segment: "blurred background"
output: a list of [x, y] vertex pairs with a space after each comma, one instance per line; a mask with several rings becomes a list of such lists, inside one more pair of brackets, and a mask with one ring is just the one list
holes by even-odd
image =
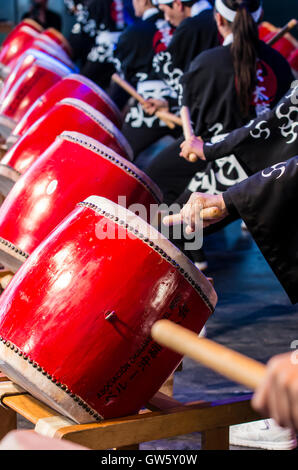
[[[281, 27], [290, 19], [294, 17], [298, 18], [298, 4], [297, 0], [283, 0], [282, 2], [279, 0], [263, 0], [265, 15], [264, 20], [268, 21], [274, 25]], [[0, 0], [0, 21], [8, 21], [17, 24], [20, 20], [23, 14], [30, 9], [31, 4], [30, 0]], [[60, 14], [62, 18], [62, 33], [67, 37], [73, 23], [73, 19], [66, 11], [63, 0], [48, 0], [48, 8]], [[0, 44], [5, 36], [5, 34], [0, 34]], [[298, 32], [297, 29], [293, 33], [298, 39]]]

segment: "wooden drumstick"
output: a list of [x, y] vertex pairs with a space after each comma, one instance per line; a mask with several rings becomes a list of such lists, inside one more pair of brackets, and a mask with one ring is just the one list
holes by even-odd
[[296, 19], [292, 19], [281, 29], [277, 32], [275, 36], [268, 41], [267, 40], [267, 45], [271, 46], [275, 44], [278, 40], [295, 27], [297, 26], [298, 22]]
[[[125, 90], [125, 91], [138, 101], [143, 106], [146, 102], [142, 95], [141, 95], [125, 80], [121, 78], [118, 74], [114, 73], [112, 76], [112, 80]], [[169, 114], [168, 112], [166, 117], [165, 112], [161, 111], [156, 111], [155, 115], [160, 119], [164, 121], [168, 127], [172, 129], [175, 127], [175, 123], [170, 120], [170, 112]]]
[[[187, 106], [182, 106], [180, 112], [181, 117], [182, 121], [183, 131], [185, 139], [188, 139], [194, 135], [191, 123], [189, 110]], [[190, 159], [188, 160], [195, 163], [198, 159], [197, 155], [193, 153], [191, 153], [188, 158]]]
[[[203, 220], [208, 220], [217, 219], [221, 217], [222, 215], [222, 211], [217, 207], [210, 207], [208, 208], [202, 209], [200, 212], [200, 218]], [[171, 217], [172, 225], [176, 225], [183, 222], [182, 216], [179, 212], [178, 214], [174, 214], [170, 216], [164, 216], [165, 222], [163, 223], [168, 224], [167, 217]]]
[[187, 356], [222, 375], [253, 390], [257, 389], [264, 377], [266, 367], [261, 363], [208, 339], [199, 337], [196, 333], [172, 322], [168, 320], [159, 320], [152, 326], [151, 333], [153, 339], [160, 344], [173, 350], [179, 354]]

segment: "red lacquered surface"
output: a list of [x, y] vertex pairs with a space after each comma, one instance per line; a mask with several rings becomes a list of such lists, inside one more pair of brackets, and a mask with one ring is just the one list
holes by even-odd
[[54, 28], [48, 28], [41, 32], [40, 38], [48, 38], [59, 46], [71, 57], [72, 53], [71, 47], [69, 43], [65, 37], [57, 30]]
[[18, 248], [30, 254], [45, 237], [73, 208], [76, 203], [92, 194], [101, 195], [118, 203], [118, 196], [126, 196], [128, 205], [135, 203], [143, 204], [149, 210], [150, 204], [156, 204], [160, 193], [154, 184], [138, 169], [134, 165], [95, 140], [78, 133], [65, 132], [50, 146], [20, 178], [9, 193], [0, 209], [0, 237], [12, 243]]
[[[37, 49], [30, 47], [19, 57], [8, 76], [5, 80], [2, 88], [0, 94], [0, 102], [2, 102], [12, 87], [23, 74], [38, 60], [51, 62], [55, 64], [57, 60], [67, 66], [71, 68], [73, 64], [68, 60], [66, 64], [63, 60], [60, 60], [58, 51], [48, 47], [42, 48]], [[51, 60], [54, 59], [54, 61]]]
[[[151, 237], [147, 238], [149, 230], [147, 225], [134, 215], [120, 210], [101, 198], [91, 198], [92, 207], [77, 207], [34, 252], [20, 269], [2, 295], [0, 309], [0, 336], [18, 348], [17, 354], [12, 352], [21, 366], [26, 362], [29, 367], [22, 369], [27, 379], [26, 387], [31, 391], [30, 382], [40, 380], [37, 387], [56, 401], [50, 405], [57, 407], [60, 402], [53, 391], [52, 379], [60, 383], [57, 392], [64, 388], [74, 395], [68, 394], [68, 401], [64, 403], [65, 413], [76, 419], [76, 412], [86, 403], [92, 419], [94, 413], [104, 418], [118, 417], [135, 413], [154, 395], [180, 362], [181, 357], [175, 353], [158, 345], [151, 339], [150, 330], [154, 322], [162, 318], [168, 318], [198, 333], [211, 313], [216, 303], [216, 294], [208, 281], [181, 252], [166, 239], [151, 228]], [[103, 226], [116, 234], [114, 238], [98, 239], [97, 234]], [[5, 371], [7, 370], [5, 352], [9, 348], [2, 346], [1, 353]], [[128, 220], [130, 228], [126, 230], [120, 219]], [[70, 403], [74, 403], [78, 408], [69, 413]], [[37, 372], [33, 365], [42, 368], [45, 375]], [[24, 360], [24, 356], [33, 361], [32, 365]], [[107, 213], [106, 217], [99, 212], [102, 208]], [[138, 227], [137, 235], [133, 234], [134, 227]], [[120, 216], [117, 223], [114, 215]], [[73, 401], [79, 397], [82, 402]]]
[[39, 32], [28, 24], [23, 24], [20, 26], [15, 28], [7, 37], [3, 43], [1, 48], [0, 55], [0, 64], [7, 65], [11, 62], [10, 61], [21, 55], [29, 46], [33, 39], [39, 35]]
[[33, 104], [15, 128], [12, 134], [14, 137], [22, 136], [29, 128], [33, 124], [44, 114], [50, 110], [56, 103], [66, 98], [77, 98], [91, 105], [103, 114], [119, 128], [121, 127], [121, 118], [119, 110], [104, 91], [87, 78], [77, 74], [70, 74], [48, 90]]
[[59, 81], [64, 76], [70, 73], [70, 69], [59, 62], [52, 59], [51, 63], [39, 60], [35, 61], [31, 66], [17, 81], [6, 96], [1, 104], [0, 111], [0, 115], [8, 117], [17, 123], [34, 102], [38, 98], [48, 89]]
[[55, 104], [51, 109], [29, 128], [27, 132], [19, 139], [5, 155], [0, 164], [0, 175], [1, 173], [2, 165], [10, 166], [20, 173], [24, 173], [48, 147], [52, 144], [56, 137], [62, 133], [66, 128], [69, 131], [76, 131], [92, 137], [121, 155], [125, 158], [132, 159], [132, 151], [128, 143], [117, 127], [102, 114], [90, 106], [80, 100], [72, 99], [66, 99]]

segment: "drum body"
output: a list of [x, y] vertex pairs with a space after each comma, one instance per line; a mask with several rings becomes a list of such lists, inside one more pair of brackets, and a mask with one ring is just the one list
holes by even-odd
[[72, 54], [72, 50], [70, 45], [66, 38], [57, 30], [56, 29], [51, 27], [44, 30], [42, 32], [40, 36], [41, 39], [45, 38], [45, 42], [47, 40], [46, 38], [50, 39], [50, 41], [56, 43], [59, 48], [63, 49], [66, 54], [67, 54], [70, 58]]
[[[9, 72], [9, 66], [10, 62], [18, 57], [28, 48], [30, 44], [39, 34], [39, 32], [28, 24], [26, 23], [14, 28], [4, 41], [1, 48], [0, 55], [0, 75], [5, 77]], [[5, 71], [6, 67], [8, 69]]]
[[[125, 138], [114, 124], [110, 121], [101, 113], [82, 101], [77, 99], [67, 98], [58, 103], [29, 128], [25, 134], [13, 145], [0, 162], [0, 193], [6, 196], [11, 188], [15, 183], [18, 174], [23, 174], [65, 129], [82, 133], [97, 140], [125, 158], [132, 160], [133, 156], [132, 149]], [[15, 173], [11, 180], [7, 174], [8, 170]]]
[[[59, 56], [59, 52], [51, 48], [46, 46], [45, 48], [41, 47], [39, 50], [31, 47], [28, 49], [19, 57], [10, 73], [6, 79], [2, 88], [0, 92], [0, 103], [2, 103], [5, 97], [8, 94], [12, 87], [23, 74], [38, 60], [43, 61], [47, 61], [51, 62], [51, 58], [53, 58], [57, 61], [61, 62], [72, 70], [76, 67], [74, 66], [69, 59], [66, 63], [60, 60]], [[47, 49], [46, 51], [41, 50], [43, 49]]]
[[9, 147], [15, 143], [39, 118], [50, 110], [58, 102], [66, 98], [75, 98], [83, 101], [102, 113], [120, 129], [122, 123], [120, 112], [117, 107], [104, 91], [90, 80], [82, 75], [74, 74], [69, 74], [44, 93], [28, 110], [12, 132], [7, 143]]
[[101, 195], [118, 203], [118, 198], [121, 197], [120, 203], [128, 207], [132, 204], [138, 203], [146, 208], [145, 217], [150, 216], [150, 209], [152, 204], [157, 205], [161, 199], [161, 194], [159, 190], [148, 177], [131, 163], [95, 140], [82, 134], [74, 132], [64, 132], [55, 141], [17, 181], [0, 208], [0, 261], [14, 273], [27, 257], [59, 222], [72, 210], [75, 204], [92, 194]]
[[[135, 414], [155, 394], [181, 361], [181, 356], [155, 343], [149, 334], [154, 321], [167, 318], [198, 333], [214, 309], [217, 295], [208, 281], [182, 253], [158, 232], [132, 213], [102, 198], [91, 197], [74, 209], [25, 262], [2, 295], [0, 307], [0, 355], [2, 371], [14, 381], [61, 413], [80, 423]], [[97, 236], [103, 227], [116, 236], [103, 238]]]
[[47, 60], [36, 60], [32, 65], [16, 82], [5, 97], [0, 108], [0, 134], [6, 139], [11, 131], [33, 103], [38, 98], [47, 90], [56, 83], [63, 77], [70, 73], [70, 69], [55, 59], [48, 57]]

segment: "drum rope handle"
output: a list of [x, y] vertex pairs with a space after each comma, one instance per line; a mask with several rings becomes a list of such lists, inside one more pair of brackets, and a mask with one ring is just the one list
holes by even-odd
[[276, 34], [276, 35], [271, 38], [266, 44], [270, 46], [274, 45], [276, 42], [288, 32], [292, 30], [293, 28], [297, 26], [298, 22], [296, 19], [292, 19], [279, 31]]
[[[184, 136], [186, 140], [192, 137], [194, 134], [192, 127], [190, 116], [189, 108], [186, 106], [182, 106], [180, 110], [181, 120], [182, 118], [182, 124]], [[195, 162], [199, 159], [195, 153], [191, 153], [188, 157], [190, 162]]]
[[199, 338], [197, 334], [192, 331], [174, 323], [168, 320], [160, 320], [153, 324], [151, 331], [152, 338], [160, 344], [173, 350], [179, 354], [187, 356], [192, 359], [228, 378], [253, 390], [257, 389], [264, 378], [266, 366], [263, 364], [206, 338]]
[[[138, 101], [142, 105], [146, 103], [146, 101], [143, 97], [143, 96], [138, 93], [127, 81], [121, 78], [118, 74], [114, 73], [112, 76], [112, 80], [125, 90], [125, 91]], [[160, 120], [164, 121], [169, 128], [173, 129], [178, 122], [179, 122], [179, 117], [177, 120], [177, 116], [171, 113], [164, 111], [156, 111], [155, 114]]]

